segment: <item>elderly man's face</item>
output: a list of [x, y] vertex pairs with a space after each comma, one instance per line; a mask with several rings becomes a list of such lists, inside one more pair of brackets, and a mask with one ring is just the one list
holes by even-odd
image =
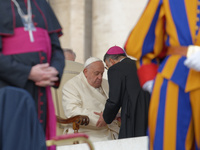
[[91, 64], [86, 68], [84, 70], [85, 77], [86, 77], [89, 84], [95, 88], [97, 88], [101, 86], [103, 73], [104, 73], [104, 66], [102, 62], [98, 61], [96, 62], [94, 62]]

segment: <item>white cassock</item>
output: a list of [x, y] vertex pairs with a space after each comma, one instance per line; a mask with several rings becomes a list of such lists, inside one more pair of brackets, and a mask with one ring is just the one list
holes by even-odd
[[[63, 88], [63, 94], [62, 103], [65, 115], [68, 118], [77, 115], [86, 115], [88, 116], [90, 120], [89, 125], [85, 126], [80, 126], [79, 132], [85, 133], [89, 135], [90, 139], [92, 142], [109, 140], [116, 139], [118, 138], [119, 128], [117, 121], [118, 120], [114, 120], [111, 124], [104, 126], [106, 127], [97, 128], [96, 126], [97, 120], [98, 122], [99, 116], [93, 113], [96, 112], [100, 112], [104, 110], [105, 105], [106, 101], [108, 98], [108, 91], [109, 89], [107, 80], [103, 79], [102, 81], [102, 85], [100, 89], [100, 90], [93, 87], [89, 84], [83, 72], [81, 72], [81, 73], [73, 78], [67, 82], [65, 84]], [[68, 133], [72, 133], [74, 132], [72, 127], [70, 124], [70, 126], [65, 127], [64, 132], [68, 129]]]

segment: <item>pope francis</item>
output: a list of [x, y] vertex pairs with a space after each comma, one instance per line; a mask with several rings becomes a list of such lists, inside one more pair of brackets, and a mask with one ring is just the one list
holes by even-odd
[[[88, 116], [90, 120], [89, 125], [80, 127], [79, 132], [82, 132], [88, 134], [92, 142], [110, 140], [114, 139], [118, 139], [119, 127], [117, 121], [118, 120], [115, 120], [110, 124], [103, 127], [96, 127], [96, 124], [100, 116], [95, 113], [97, 112], [101, 113], [104, 109], [105, 104], [107, 99], [108, 99], [108, 81], [102, 78], [104, 71], [104, 66], [103, 61], [95, 57], [90, 57], [90, 58], [86, 60], [83, 71], [81, 73], [70, 80], [66, 82], [63, 88], [63, 96], [62, 103], [65, 115], [68, 118], [77, 115], [86, 115]], [[69, 133], [73, 133], [73, 131], [72, 126], [67, 126], [64, 130], [65, 133], [67, 129]]]

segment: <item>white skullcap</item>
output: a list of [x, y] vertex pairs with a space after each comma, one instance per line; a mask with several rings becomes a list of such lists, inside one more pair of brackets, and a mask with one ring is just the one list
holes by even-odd
[[102, 60], [96, 57], [91, 57], [87, 59], [84, 65], [84, 69], [85, 68], [89, 65], [93, 63], [93, 62], [102, 61]]

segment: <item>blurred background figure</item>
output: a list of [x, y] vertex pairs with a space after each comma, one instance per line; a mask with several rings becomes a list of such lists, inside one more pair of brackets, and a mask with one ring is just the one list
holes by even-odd
[[0, 122], [0, 149], [3, 150], [47, 150], [45, 136], [41, 125], [39, 122], [37, 113], [35, 107], [35, 103], [31, 95], [25, 90], [21, 88], [9, 86], [6, 86], [8, 87], [0, 88]]
[[75, 61], [76, 57], [76, 56], [75, 52], [71, 49], [64, 48], [63, 50], [64, 52], [65, 59], [68, 60]]
[[64, 56], [63, 51], [60, 45], [59, 38], [62, 34], [60, 25], [51, 8], [48, 3], [44, 0], [0, 0], [0, 63], [0, 87], [8, 86], [13, 86], [25, 89], [31, 94], [35, 102], [36, 109], [38, 113], [38, 118], [46, 135], [46, 139], [50, 139], [56, 135], [56, 120], [50, 87], [52, 86], [56, 88], [58, 87], [62, 76], [64, 65]]

